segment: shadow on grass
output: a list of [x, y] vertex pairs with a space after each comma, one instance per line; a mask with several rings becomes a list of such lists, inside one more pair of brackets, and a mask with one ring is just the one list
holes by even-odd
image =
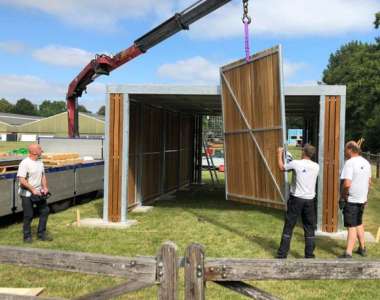
[[[278, 247], [279, 247], [279, 243], [272, 239], [261, 236], [257, 236], [252, 234], [249, 234], [234, 227], [221, 222], [203, 214], [194, 211], [189, 209], [184, 210], [192, 214], [197, 217], [198, 221], [206, 222], [223, 229], [239, 236], [245, 239], [250, 242], [255, 244], [260, 247], [266, 252], [270, 251], [273, 256], [276, 256]], [[289, 250], [291, 255], [296, 258], [301, 258], [303, 257], [296, 252]]]

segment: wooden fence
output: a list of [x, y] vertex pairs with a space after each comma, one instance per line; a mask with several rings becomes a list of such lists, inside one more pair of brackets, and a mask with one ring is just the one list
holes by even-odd
[[[185, 284], [185, 300], [201, 300], [206, 298], [205, 288], [207, 280], [253, 299], [267, 300], [279, 298], [244, 282], [254, 280], [317, 280], [328, 279], [332, 280], [351, 279], [380, 279], [380, 261], [343, 259], [339, 260], [300, 259], [293, 260], [267, 259], [206, 258], [203, 246], [198, 244], [192, 244], [187, 247], [184, 258], [177, 257], [177, 246], [171, 242], [166, 242], [161, 246], [156, 257], [142, 257], [132, 258], [84, 253], [47, 250], [43, 249], [0, 246], [0, 263], [73, 272], [124, 277], [126, 281], [118, 285], [73, 298], [77, 300], [102, 299], [110, 299], [128, 293], [152, 286], [158, 286], [157, 296], [159, 300], [173, 300], [178, 299], [178, 278], [179, 268], [184, 268]], [[0, 294], [1, 299], [18, 300], [59, 299], [63, 298], [49, 298]]]
[[372, 154], [369, 152], [362, 152], [363, 157], [367, 159], [371, 164], [376, 166], [376, 178], [380, 178], [380, 153], [376, 154]]

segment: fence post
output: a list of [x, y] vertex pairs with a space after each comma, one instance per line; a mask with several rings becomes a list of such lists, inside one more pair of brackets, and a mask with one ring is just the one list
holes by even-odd
[[178, 278], [177, 250], [177, 246], [172, 242], [168, 241], [163, 244], [158, 253], [157, 258], [157, 281], [159, 282], [158, 295], [158, 300], [177, 300], [178, 298], [177, 288]]
[[185, 254], [185, 300], [205, 300], [205, 286], [204, 263], [204, 249], [202, 245], [198, 244], [192, 244], [187, 247]]
[[378, 179], [380, 176], [380, 153], [377, 154], [376, 167], [376, 178]]

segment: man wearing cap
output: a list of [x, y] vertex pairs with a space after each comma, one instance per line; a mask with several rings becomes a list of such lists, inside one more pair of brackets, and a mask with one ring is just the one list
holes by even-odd
[[23, 238], [25, 243], [32, 243], [32, 238], [31, 225], [33, 218], [33, 206], [36, 205], [39, 212], [39, 220], [37, 236], [38, 239], [44, 241], [50, 241], [53, 239], [46, 234], [46, 228], [49, 212], [49, 208], [45, 197], [48, 193], [48, 187], [43, 164], [40, 158], [42, 150], [39, 144], [31, 144], [28, 148], [29, 156], [22, 160], [19, 166], [17, 175], [19, 182], [19, 194], [22, 200], [22, 205], [24, 217], [23, 218]]
[[363, 219], [362, 221], [364, 209], [367, 203], [367, 199], [369, 188], [371, 184], [371, 166], [367, 160], [360, 155], [360, 148], [355, 141], [349, 141], [345, 147], [345, 153], [346, 161], [342, 170], [341, 179], [343, 183], [342, 193], [341, 197], [346, 201], [343, 209], [344, 221], [344, 226], [348, 229], [346, 250], [344, 254], [339, 257], [342, 258], [352, 258], [352, 254], [357, 238], [359, 241], [359, 246], [356, 253], [362, 256], [366, 256]]

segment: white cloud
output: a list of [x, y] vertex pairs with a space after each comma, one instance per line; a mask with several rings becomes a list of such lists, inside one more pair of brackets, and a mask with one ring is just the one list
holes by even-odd
[[51, 82], [45, 80], [35, 76], [29, 75], [0, 75], [0, 96], [12, 101], [15, 101], [21, 98], [26, 98], [35, 102], [39, 103], [45, 99], [49, 99], [64, 100], [66, 90], [64, 85]]
[[[5, 98], [14, 103], [21, 98], [25, 98], [36, 104], [40, 104], [44, 99], [60, 101], [65, 100], [68, 84], [58, 83], [50, 81], [31, 75], [0, 75], [0, 98]], [[93, 83], [88, 86], [88, 93], [83, 95], [79, 100], [79, 103], [86, 106], [86, 108], [95, 113], [99, 107], [104, 104], [105, 94], [105, 85], [102, 83]]]
[[95, 0], [64, 0], [0, 0], [0, 4], [4, 4], [26, 9], [35, 9], [58, 18], [65, 23], [78, 26], [107, 31], [116, 29], [119, 20], [130, 18], [140, 18], [149, 15], [168, 16], [172, 11], [175, 0], [140, 0], [136, 1], [130, 0], [115, 0], [111, 1]]
[[219, 78], [219, 66], [215, 64], [200, 56], [196, 56], [188, 59], [180, 60], [174, 63], [163, 64], [158, 68], [157, 73], [161, 78], [165, 78], [170, 79], [177, 81], [185, 81], [191, 83], [214, 83], [218, 82]]
[[[332, 36], [350, 32], [363, 32], [372, 30], [373, 26], [374, 13], [380, 9], [379, 0], [288, 0], [258, 0], [250, 2], [249, 13], [253, 18], [250, 28], [254, 33], [254, 35], [267, 36], [304, 36], [309, 35], [328, 36]], [[238, 2], [232, 2], [194, 25], [189, 32], [192, 37], [207, 39], [227, 38], [239, 36], [243, 35], [243, 26], [241, 21], [242, 13], [242, 9], [240, 1]]]
[[33, 57], [39, 61], [53, 65], [72, 67], [83, 66], [89, 63], [91, 59], [95, 58], [95, 54], [78, 48], [74, 48], [52, 45], [50, 45], [43, 48], [38, 49], [32, 52]]
[[26, 48], [26, 46], [22, 43], [18, 41], [2, 41], [4, 42], [0, 42], [0, 50], [7, 52], [7, 53], [16, 54], [22, 53]]
[[287, 80], [291, 77], [293, 76], [299, 71], [303, 69], [307, 66], [307, 64], [300, 62], [292, 62], [285, 60], [283, 64], [283, 69], [285, 80]]
[[[176, 61], [178, 62], [164, 64], [159, 67], [157, 71], [158, 76], [162, 78], [169, 79], [180, 82], [185, 81], [188, 83], [219, 83], [219, 69], [221, 65], [211, 62], [203, 57], [197, 56], [192, 58]], [[307, 64], [300, 62], [292, 62], [285, 59], [283, 66], [285, 80], [288, 80], [298, 72], [306, 68]]]

